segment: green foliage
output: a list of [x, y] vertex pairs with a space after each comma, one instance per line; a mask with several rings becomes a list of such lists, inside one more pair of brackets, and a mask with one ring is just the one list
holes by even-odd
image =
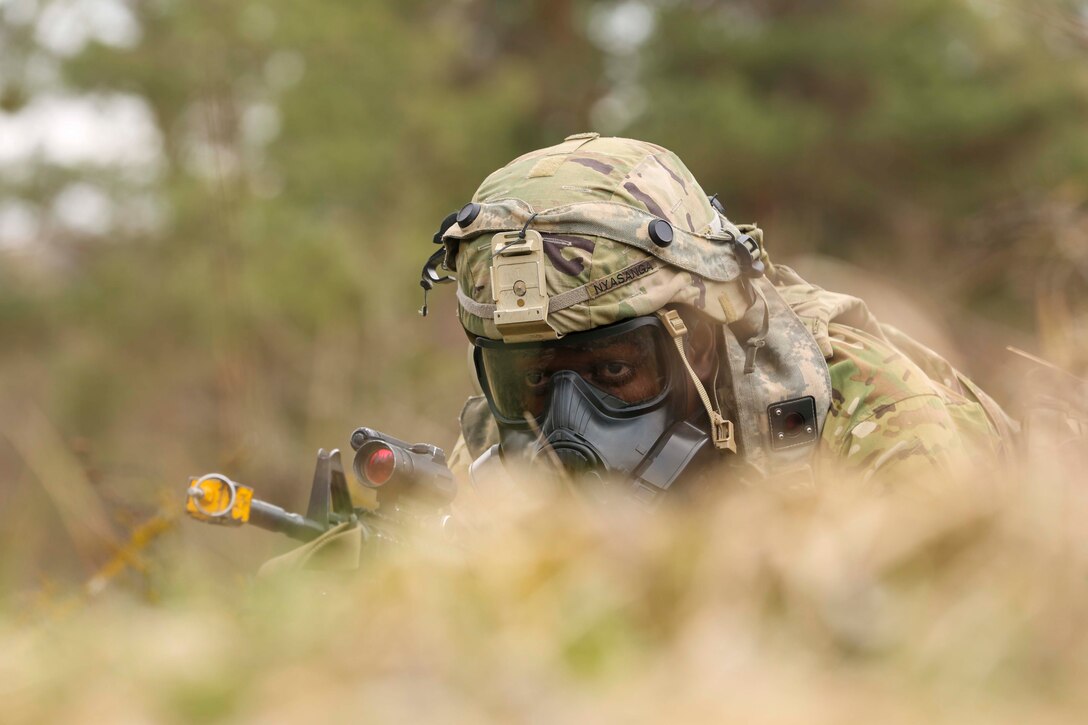
[[[660, 28], [650, 46], [645, 81], [651, 109], [630, 131], [658, 139], [689, 160], [705, 186], [720, 191], [737, 215], [781, 223], [784, 238], [800, 223], [817, 225], [809, 235], [822, 249], [840, 257], [896, 258], [917, 270], [932, 264], [926, 256], [947, 251], [963, 221], [997, 203], [1084, 179], [1085, 140], [1069, 144], [1088, 103], [1083, 57], [1043, 34], [1046, 25], [1012, 6], [929, 0], [924, 2], [754, 3], [713, 3], [694, 10], [687, 4], [671, 5], [660, 14]], [[899, 218], [906, 213], [928, 236], [910, 240], [914, 253], [894, 237]]]

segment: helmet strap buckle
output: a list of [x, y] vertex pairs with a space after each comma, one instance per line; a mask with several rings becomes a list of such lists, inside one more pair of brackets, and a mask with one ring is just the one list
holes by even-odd
[[706, 410], [709, 419], [711, 440], [717, 450], [727, 450], [733, 453], [737, 452], [733, 422], [727, 419], [715, 408], [704, 386], [688, 360], [684, 345], [684, 339], [688, 331], [686, 325], [676, 310], [659, 310], [656, 314], [662, 322], [673, 340], [682, 361]]

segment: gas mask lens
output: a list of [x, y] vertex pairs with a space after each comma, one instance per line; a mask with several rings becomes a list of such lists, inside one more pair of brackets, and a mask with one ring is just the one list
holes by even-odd
[[653, 318], [638, 318], [612, 327], [567, 336], [557, 341], [509, 344], [483, 339], [477, 339], [477, 370], [496, 414], [510, 421], [524, 422], [526, 417], [539, 418], [549, 407], [553, 376], [565, 371], [575, 374], [601, 394], [598, 398], [605, 407], [619, 411], [653, 401], [666, 389], [666, 369], [663, 334]]

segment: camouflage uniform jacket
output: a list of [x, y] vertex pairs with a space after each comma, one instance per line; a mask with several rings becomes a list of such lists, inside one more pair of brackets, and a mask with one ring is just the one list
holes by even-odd
[[[938, 355], [891, 326], [878, 324], [860, 299], [824, 290], [808, 283], [787, 267], [776, 265], [770, 273], [780, 293], [817, 340], [827, 360], [832, 386], [832, 404], [820, 440], [815, 469], [853, 472], [867, 480], [876, 475], [881, 480], [904, 478], [926, 482], [941, 481], [941, 473], [965, 471], [981, 462], [992, 465], [1010, 456], [1016, 425], [987, 394]], [[460, 418], [462, 434], [450, 456], [450, 468], [459, 476], [466, 475], [469, 463], [499, 440], [496, 427], [483, 396], [474, 396], [466, 403]]]

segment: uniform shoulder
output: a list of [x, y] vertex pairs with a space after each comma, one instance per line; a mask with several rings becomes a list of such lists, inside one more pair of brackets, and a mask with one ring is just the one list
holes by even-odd
[[868, 475], [891, 463], [907, 461], [950, 468], [967, 462], [977, 453], [993, 454], [1000, 447], [1000, 438], [982, 406], [972, 397], [931, 376], [904, 352], [887, 340], [854, 328], [832, 323], [829, 330], [833, 354], [828, 363], [832, 386], [832, 404], [822, 437], [821, 446], [852, 468], [863, 470]]
[[943, 395], [943, 391], [911, 360], [887, 341], [858, 329], [833, 323], [828, 327], [833, 354], [828, 363], [833, 392], [832, 414], [860, 420], [867, 417], [886, 414], [888, 406], [917, 395]]

